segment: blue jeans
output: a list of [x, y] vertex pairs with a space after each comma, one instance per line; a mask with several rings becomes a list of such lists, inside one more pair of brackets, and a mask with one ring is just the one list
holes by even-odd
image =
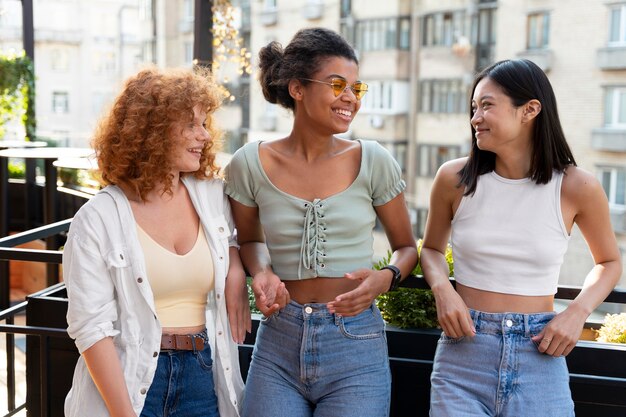
[[355, 317], [342, 317], [330, 313], [324, 304], [309, 304], [301, 305], [292, 301], [281, 311], [261, 322], [246, 383], [246, 391], [243, 407], [242, 417], [387, 417], [389, 412], [391, 381], [384, 324], [379, 311], [374, 305]]
[[157, 367], [154, 378], [147, 394], [143, 410], [140, 417], [219, 417], [217, 398], [215, 393], [212, 366], [211, 351], [206, 331], [197, 335], [205, 339], [205, 348], [201, 351], [168, 350], [160, 352]]
[[556, 313], [521, 314], [515, 313], [486, 313], [470, 310], [476, 329], [476, 334], [473, 338], [463, 337], [454, 339], [442, 334], [437, 347], [431, 381], [431, 400], [430, 417], [448, 416], [459, 417], [472, 416], [523, 417], [527, 416], [574, 417], [574, 408], [569, 386], [569, 376], [565, 357], [553, 357], [539, 352], [531, 337], [539, 333]]

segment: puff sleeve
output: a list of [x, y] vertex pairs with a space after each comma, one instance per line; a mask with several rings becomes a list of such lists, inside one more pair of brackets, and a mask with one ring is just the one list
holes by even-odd
[[398, 163], [392, 156], [389, 151], [377, 142], [372, 142], [370, 146], [372, 147], [371, 168], [371, 181], [373, 205], [378, 206], [383, 205], [390, 201], [404, 191], [406, 184], [401, 175], [401, 169]]
[[254, 146], [258, 144], [251, 143], [237, 150], [233, 156], [230, 162], [225, 168], [225, 194], [242, 204], [251, 207], [257, 207], [255, 200], [255, 188], [253, 178], [248, 160], [249, 156], [245, 150], [250, 146]]

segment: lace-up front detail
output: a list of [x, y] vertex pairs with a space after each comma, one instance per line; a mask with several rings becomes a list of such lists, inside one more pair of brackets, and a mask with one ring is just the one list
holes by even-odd
[[324, 217], [325, 203], [316, 198], [313, 202], [304, 202], [304, 208], [306, 209], [304, 217], [304, 223], [298, 271], [298, 278], [302, 278], [302, 269], [313, 270], [315, 277], [319, 275], [319, 270], [325, 268], [324, 259], [326, 255], [325, 251], [326, 233], [326, 225]]

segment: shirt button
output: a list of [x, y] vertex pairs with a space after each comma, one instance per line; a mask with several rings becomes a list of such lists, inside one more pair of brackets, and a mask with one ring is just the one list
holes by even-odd
[[513, 321], [509, 319], [509, 320], [506, 321], [506, 326], [508, 327], [512, 327], [513, 323]]
[[158, 352], [153, 352], [153, 357], [157, 357], [158, 356]]
[[141, 394], [144, 395], [146, 394], [147, 390], [144, 388], [143, 387], [140, 391]]
[[140, 283], [144, 282], [143, 281], [142, 277], [138, 277], [140, 278], [137, 278], [137, 282]]
[[313, 310], [310, 306], [306, 306], [308, 307], [305, 307], [305, 313], [310, 314], [314, 311]]
[[221, 294], [217, 294], [216, 297], [218, 299], [222, 298], [221, 297]]
[[123, 254], [120, 253], [119, 256], [121, 260], [124, 260], [124, 258]]
[[220, 336], [224, 333], [222, 331], [218, 331], [218, 335]]
[[218, 230], [220, 233], [224, 232], [224, 228], [223, 227], [219, 227]]

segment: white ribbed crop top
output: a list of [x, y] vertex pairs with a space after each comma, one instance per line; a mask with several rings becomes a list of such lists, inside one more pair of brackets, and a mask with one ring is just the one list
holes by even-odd
[[478, 179], [476, 191], [473, 195], [463, 197], [452, 222], [451, 242], [454, 260], [455, 279], [462, 285], [482, 290], [526, 296], [539, 296], [556, 294], [559, 274], [570, 237], [563, 222], [560, 200], [560, 196], [563, 174], [555, 171], [549, 184], [537, 184], [529, 178], [517, 180], [503, 178], [494, 172], [483, 174]]

